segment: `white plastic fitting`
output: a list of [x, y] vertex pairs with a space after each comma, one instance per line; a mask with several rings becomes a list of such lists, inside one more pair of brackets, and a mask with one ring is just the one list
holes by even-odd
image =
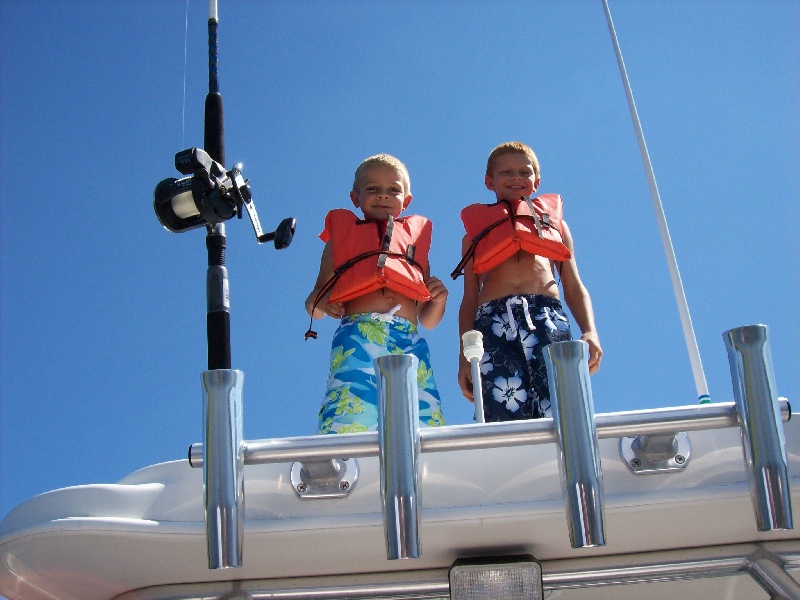
[[480, 362], [484, 353], [482, 333], [476, 330], [471, 330], [466, 332], [462, 335], [463, 353], [465, 357], [470, 363], [473, 387], [473, 398], [475, 413], [475, 419], [476, 423], [484, 423], [483, 400], [481, 379]]
[[484, 352], [483, 343], [483, 337], [481, 332], [476, 330], [471, 330], [466, 332], [462, 335], [463, 353], [466, 359], [470, 362], [474, 359], [480, 360], [483, 356]]

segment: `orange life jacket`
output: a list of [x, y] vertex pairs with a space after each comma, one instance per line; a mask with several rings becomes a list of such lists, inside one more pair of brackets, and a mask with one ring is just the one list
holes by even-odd
[[[348, 209], [333, 209], [326, 215], [325, 228], [319, 237], [325, 242], [331, 241], [334, 269], [334, 274], [321, 288], [314, 302], [314, 309], [325, 294], [331, 291], [329, 302], [344, 302], [386, 287], [416, 301], [429, 301], [431, 297], [424, 282], [431, 240], [432, 224], [427, 218], [415, 215], [410, 215], [389, 220], [360, 219]], [[309, 327], [306, 338], [317, 336]]]
[[544, 194], [532, 199], [534, 213], [533, 216], [524, 198], [513, 201], [502, 200], [494, 204], [472, 204], [462, 210], [461, 217], [471, 244], [461, 261], [451, 275], [454, 280], [462, 273], [467, 262], [473, 258], [473, 270], [476, 274], [483, 273], [497, 266], [521, 250], [533, 254], [560, 261], [571, 259], [571, 253], [562, 240], [562, 200], [558, 194]]

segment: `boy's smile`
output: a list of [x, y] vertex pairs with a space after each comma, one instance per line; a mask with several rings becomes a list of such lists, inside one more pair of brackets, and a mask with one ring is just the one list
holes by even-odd
[[412, 197], [406, 194], [402, 174], [396, 169], [388, 165], [378, 164], [373, 166], [368, 170], [360, 183], [358, 192], [353, 191], [349, 194], [355, 206], [361, 208], [365, 218], [371, 219], [386, 220], [389, 216], [396, 217], [408, 206]]
[[495, 192], [498, 200], [517, 200], [522, 196], [531, 196], [539, 186], [539, 179], [536, 175], [532, 162], [524, 153], [512, 152], [497, 156], [492, 175], [485, 177], [485, 184], [488, 189]]

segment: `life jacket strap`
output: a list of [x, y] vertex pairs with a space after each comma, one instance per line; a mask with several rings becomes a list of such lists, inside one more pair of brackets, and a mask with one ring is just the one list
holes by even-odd
[[466, 265], [473, 257], [478, 243], [495, 228], [500, 225], [509, 221], [509, 217], [505, 217], [488, 226], [478, 233], [463, 256], [461, 260], [454, 270], [450, 275], [453, 280], [464, 274], [464, 270]]
[[528, 206], [532, 216], [534, 220], [536, 231], [537, 229], [537, 234], [540, 239], [543, 239], [542, 228], [542, 224], [541, 220], [535, 210], [532, 200], [530, 196], [523, 196], [524, 199]]
[[390, 215], [387, 220], [386, 228], [381, 245], [381, 252], [378, 258], [377, 264], [378, 268], [383, 268], [388, 257], [388, 252], [390, 247], [394, 225], [394, 218]]

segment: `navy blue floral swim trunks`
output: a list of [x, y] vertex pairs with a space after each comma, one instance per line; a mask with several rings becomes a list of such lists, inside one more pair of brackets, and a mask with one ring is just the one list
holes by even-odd
[[546, 366], [543, 355], [543, 348], [552, 342], [572, 340], [569, 322], [559, 299], [541, 295], [514, 295], [493, 300], [479, 306], [474, 324], [475, 329], [483, 333], [484, 353], [481, 363], [482, 386], [485, 421], [491, 422], [550, 417], [550, 402]]

